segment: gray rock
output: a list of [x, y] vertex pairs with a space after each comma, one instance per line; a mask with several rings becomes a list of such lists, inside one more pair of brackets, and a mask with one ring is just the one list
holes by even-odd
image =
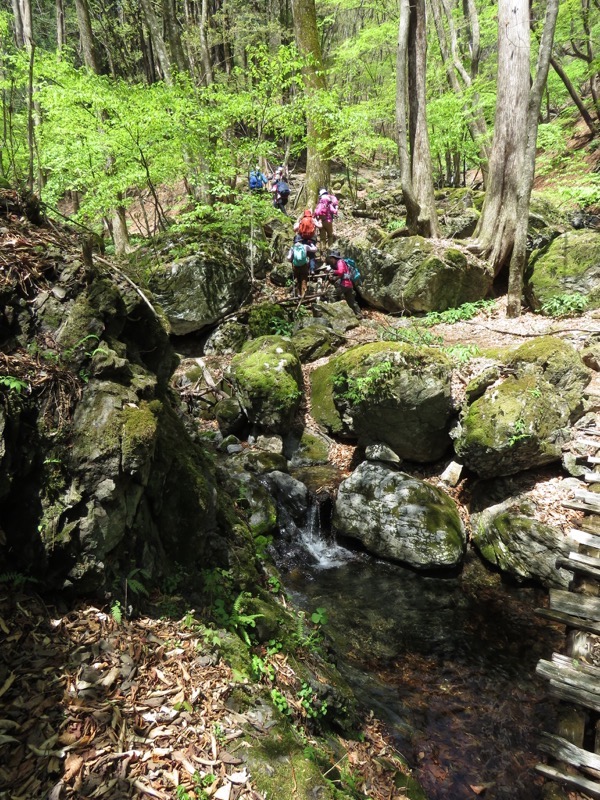
[[283, 454], [283, 440], [281, 436], [271, 436], [259, 435], [256, 441], [256, 447], [261, 450], [279, 455]]
[[273, 495], [277, 500], [286, 510], [297, 524], [303, 524], [306, 519], [308, 504], [308, 490], [305, 484], [285, 473], [278, 471], [272, 471], [265, 475], [265, 480]]
[[493, 275], [488, 264], [469, 253], [458, 245], [450, 245], [418, 237], [389, 238], [377, 247], [366, 247], [344, 242], [339, 243], [345, 253], [355, 259], [363, 278], [357, 292], [372, 307], [390, 312], [420, 312], [441, 311], [485, 298], [492, 285]]
[[369, 461], [377, 461], [386, 463], [397, 464], [401, 463], [401, 459], [399, 457], [391, 448], [384, 444], [378, 443], [367, 446], [365, 449], [365, 458]]
[[240, 307], [250, 291], [250, 276], [246, 265], [228, 244], [222, 247], [212, 244], [198, 244], [199, 250], [197, 254], [166, 265], [152, 274], [151, 287], [157, 301], [164, 309], [174, 334], [185, 335], [209, 327], [226, 315]]
[[204, 346], [204, 352], [207, 354], [227, 355], [240, 352], [243, 346], [249, 337], [248, 326], [235, 321], [229, 321], [218, 326], [214, 332], [210, 334]]
[[321, 317], [327, 320], [334, 332], [342, 334], [356, 327], [360, 324], [357, 320], [352, 310], [345, 301], [330, 303], [321, 303], [315, 304], [313, 311], [316, 317]]
[[416, 568], [423, 569], [454, 567], [461, 563], [466, 548], [466, 536], [454, 501], [440, 489], [382, 464], [364, 462], [339, 487], [333, 521], [336, 530], [346, 536], [359, 540], [368, 551], [382, 558], [405, 562]]
[[480, 512], [472, 515], [473, 531], [473, 542], [484, 559], [502, 571], [520, 580], [534, 579], [547, 587], [567, 588], [572, 578], [572, 573], [556, 567], [557, 557], [568, 555], [570, 545], [561, 531], [541, 522], [535, 518], [535, 505], [526, 492], [511, 497], [500, 503], [491, 505]]

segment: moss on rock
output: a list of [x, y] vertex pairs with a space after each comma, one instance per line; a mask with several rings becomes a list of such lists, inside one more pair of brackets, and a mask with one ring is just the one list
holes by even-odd
[[241, 353], [232, 360], [230, 371], [233, 384], [250, 421], [266, 431], [285, 432], [291, 423], [299, 407], [302, 394], [302, 373], [297, 354], [291, 342], [281, 336], [264, 336], [246, 344]]

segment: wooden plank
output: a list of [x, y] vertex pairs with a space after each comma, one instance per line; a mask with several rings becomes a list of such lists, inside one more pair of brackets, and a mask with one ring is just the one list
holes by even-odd
[[597, 679], [597, 676], [591, 675], [580, 669], [575, 665], [579, 662], [558, 663], [541, 659], [536, 666], [536, 673], [549, 680], [554, 684], [569, 687], [592, 699], [595, 704], [600, 707], [600, 684]]
[[589, 473], [585, 473], [584, 476], [584, 480], [588, 483], [594, 484], [595, 483], [600, 483], [600, 473], [595, 472], [591, 472]]
[[552, 662], [561, 665], [565, 664], [576, 669], [581, 672], [591, 676], [600, 683], [600, 667], [592, 664], [589, 664], [577, 658], [559, 653], [555, 652], [552, 655]]
[[567, 740], [558, 736], [542, 731], [539, 745], [539, 749], [557, 759], [577, 768], [586, 768], [600, 770], [600, 756], [587, 750], [578, 747]]
[[587, 456], [587, 461], [591, 464], [600, 464], [600, 457], [596, 456]]
[[550, 609], [563, 612], [572, 615], [597, 622], [600, 621], [600, 598], [575, 593], [557, 589], [551, 589], [549, 593], [549, 605]]
[[545, 764], [539, 764], [534, 768], [546, 777], [564, 784], [573, 788], [579, 789], [593, 798], [600, 799], [600, 783], [577, 775], [569, 774], [558, 769]]
[[568, 533], [569, 538], [579, 543], [590, 547], [594, 547], [600, 550], [600, 536], [576, 529], [570, 529]]
[[536, 608], [535, 613], [543, 617], [567, 626], [568, 627], [600, 635], [600, 623], [594, 623], [579, 617], [544, 608]]
[[569, 554], [569, 559], [576, 562], [600, 569], [600, 558], [595, 557], [588, 555], [582, 554], [578, 552], [571, 551]]
[[600, 697], [596, 695], [560, 682], [550, 681], [548, 685], [548, 690], [551, 695], [565, 702], [582, 707], [586, 709], [591, 709], [595, 711], [600, 711]]
[[556, 568], [562, 568], [600, 581], [600, 569], [589, 566], [577, 561], [565, 557], [561, 557], [556, 560]]
[[586, 503], [580, 501], [574, 500], [569, 501], [562, 501], [561, 506], [565, 508], [574, 510], [578, 510], [590, 513], [594, 513], [597, 511], [596, 507], [592, 507]]

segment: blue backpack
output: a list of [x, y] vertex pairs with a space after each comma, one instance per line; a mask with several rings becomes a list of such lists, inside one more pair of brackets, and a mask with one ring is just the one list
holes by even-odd
[[277, 182], [277, 192], [282, 200], [287, 200], [290, 194], [290, 189], [288, 185], [285, 181], [281, 180]]
[[308, 258], [307, 249], [305, 245], [301, 243], [296, 243], [293, 245], [292, 256], [292, 262], [293, 266], [302, 266], [308, 264]]
[[262, 189], [264, 184], [260, 173], [255, 171], [251, 171], [249, 177], [249, 189]]
[[354, 259], [350, 258], [343, 258], [347, 268], [347, 273], [346, 273], [351, 280], [354, 285], [358, 285], [362, 282], [362, 278], [359, 270]]

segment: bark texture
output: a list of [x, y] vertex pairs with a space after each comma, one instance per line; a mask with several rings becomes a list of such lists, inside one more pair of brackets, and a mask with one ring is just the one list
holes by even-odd
[[316, 92], [326, 89], [326, 84], [323, 69], [316, 13], [315, 0], [292, 0], [292, 7], [296, 44], [301, 55], [305, 58], [304, 74], [307, 103], [307, 140], [306, 202], [310, 204], [316, 203], [319, 187], [328, 187], [330, 178], [330, 161], [325, 151], [329, 133], [323, 122], [315, 117], [311, 98]]
[[530, 77], [529, 66], [530, 43], [529, 36], [529, 6], [527, 0], [499, 0], [498, 13], [498, 71], [497, 98], [493, 141], [489, 167], [489, 178], [481, 217], [475, 235], [477, 241], [475, 247], [479, 254], [490, 261], [496, 276], [509, 261], [513, 248], [517, 218], [517, 194], [523, 166], [527, 129], [527, 115]]

